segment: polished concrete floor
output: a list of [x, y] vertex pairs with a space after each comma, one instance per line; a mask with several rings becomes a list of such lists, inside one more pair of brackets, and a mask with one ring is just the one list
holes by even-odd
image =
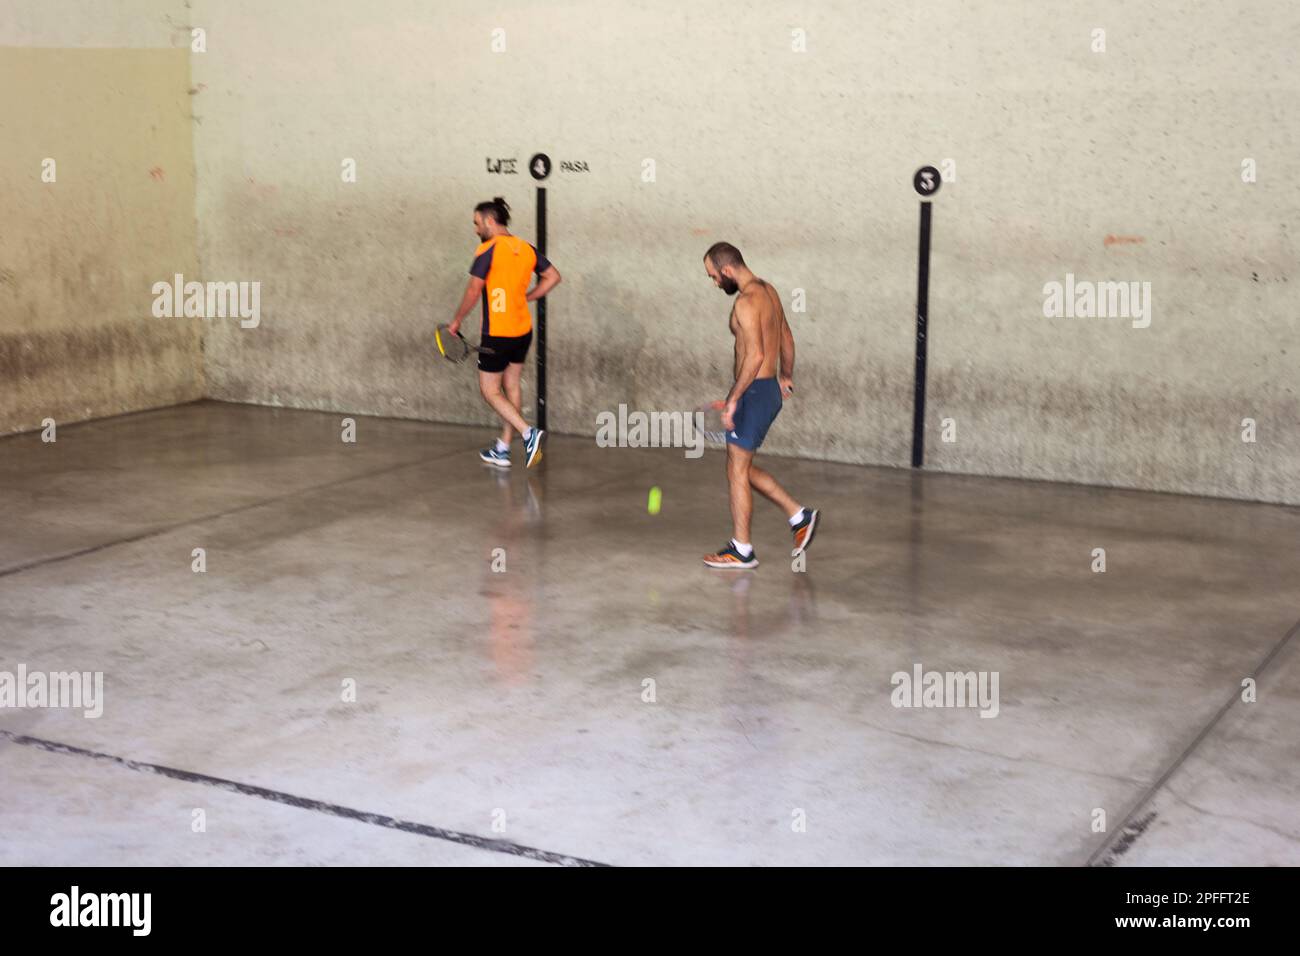
[[[95, 720], [70, 709], [0, 708], [0, 864], [181, 864], [1300, 864], [1300, 510], [1234, 502], [771, 458], [768, 466], [800, 500], [824, 509], [825, 522], [803, 572], [792, 570], [784, 517], [760, 500], [753, 538], [763, 565], [751, 572], [710, 572], [698, 560], [728, 537], [720, 454], [688, 461], [678, 449], [599, 449], [591, 440], [554, 436], [539, 469], [498, 474], [476, 460], [488, 430], [360, 417], [355, 445], [341, 442], [339, 415], [202, 403], [62, 428], [52, 445], [31, 434], [0, 440], [0, 671], [102, 671], [105, 711]], [[894, 707], [892, 675], [917, 669], [998, 674], [997, 716], [969, 707]], [[663, 488], [662, 512], [646, 513], [650, 486]], [[194, 548], [206, 549], [206, 572], [192, 570]], [[1244, 680], [1256, 680], [1255, 702], [1241, 700]], [[1094, 572], [1094, 549], [1105, 549], [1105, 573]]]

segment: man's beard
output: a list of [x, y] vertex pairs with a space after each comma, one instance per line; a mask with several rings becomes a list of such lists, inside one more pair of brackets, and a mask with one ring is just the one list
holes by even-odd
[[720, 276], [720, 287], [727, 295], [731, 296], [736, 294], [738, 290], [738, 283], [734, 280], [725, 276]]

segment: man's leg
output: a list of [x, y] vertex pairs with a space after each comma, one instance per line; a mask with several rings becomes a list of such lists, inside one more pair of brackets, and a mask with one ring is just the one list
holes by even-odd
[[820, 518], [820, 512], [815, 509], [805, 509], [788, 494], [770, 474], [751, 463], [749, 470], [749, 478], [751, 485], [780, 508], [786, 516], [791, 527], [795, 545], [792, 556], [796, 556], [806, 550], [813, 540]]
[[528, 426], [517, 409], [502, 391], [502, 382], [505, 372], [488, 372], [479, 370], [479, 381], [481, 394], [487, 403], [508, 427], [512, 427], [522, 434], [528, 431]]
[[749, 469], [749, 480], [752, 487], [779, 507], [788, 518], [800, 511], [801, 507], [779, 484], [771, 475], [751, 462]]
[[750, 544], [750, 528], [753, 506], [750, 473], [752, 463], [753, 453], [728, 442], [727, 449], [727, 473], [728, 477], [730, 505], [733, 522], [733, 536], [735, 541], [742, 544]]
[[733, 540], [717, 552], [704, 556], [704, 563], [713, 568], [736, 568], [745, 569], [757, 567], [758, 561], [749, 539], [753, 502], [749, 471], [753, 453], [728, 442], [726, 466], [728, 481], [730, 506], [733, 522]]
[[[504, 390], [507, 398], [516, 411], [522, 416], [522, 399], [521, 380], [524, 367], [524, 362], [508, 364], [504, 376]], [[501, 436], [501, 441], [509, 447], [512, 440], [514, 431], [509, 423], [505, 423]]]

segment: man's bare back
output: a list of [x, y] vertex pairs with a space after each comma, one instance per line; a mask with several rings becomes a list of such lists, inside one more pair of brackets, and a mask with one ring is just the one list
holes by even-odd
[[776, 376], [781, 349], [781, 343], [785, 319], [782, 303], [775, 289], [763, 279], [755, 277], [755, 281], [738, 294], [729, 319], [729, 327], [736, 340], [733, 376], [739, 377], [742, 365], [742, 341], [737, 335], [736, 308], [751, 308], [758, 319], [759, 335], [763, 357], [756, 378], [768, 378]]

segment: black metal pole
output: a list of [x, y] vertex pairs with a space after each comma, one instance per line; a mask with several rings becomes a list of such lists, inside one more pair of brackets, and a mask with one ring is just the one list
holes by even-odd
[[[537, 427], [543, 430], [547, 428], [546, 387], [546, 297], [537, 299], [536, 357], [537, 379]], [[546, 253], [547, 233], [547, 225], [546, 188], [539, 186], [537, 190], [537, 209], [536, 248], [543, 257]]]
[[917, 299], [917, 309], [912, 456], [912, 467], [919, 468], [923, 465], [926, 389], [926, 370], [928, 347], [928, 296], [931, 220], [931, 203], [923, 200], [920, 205], [920, 230]]

